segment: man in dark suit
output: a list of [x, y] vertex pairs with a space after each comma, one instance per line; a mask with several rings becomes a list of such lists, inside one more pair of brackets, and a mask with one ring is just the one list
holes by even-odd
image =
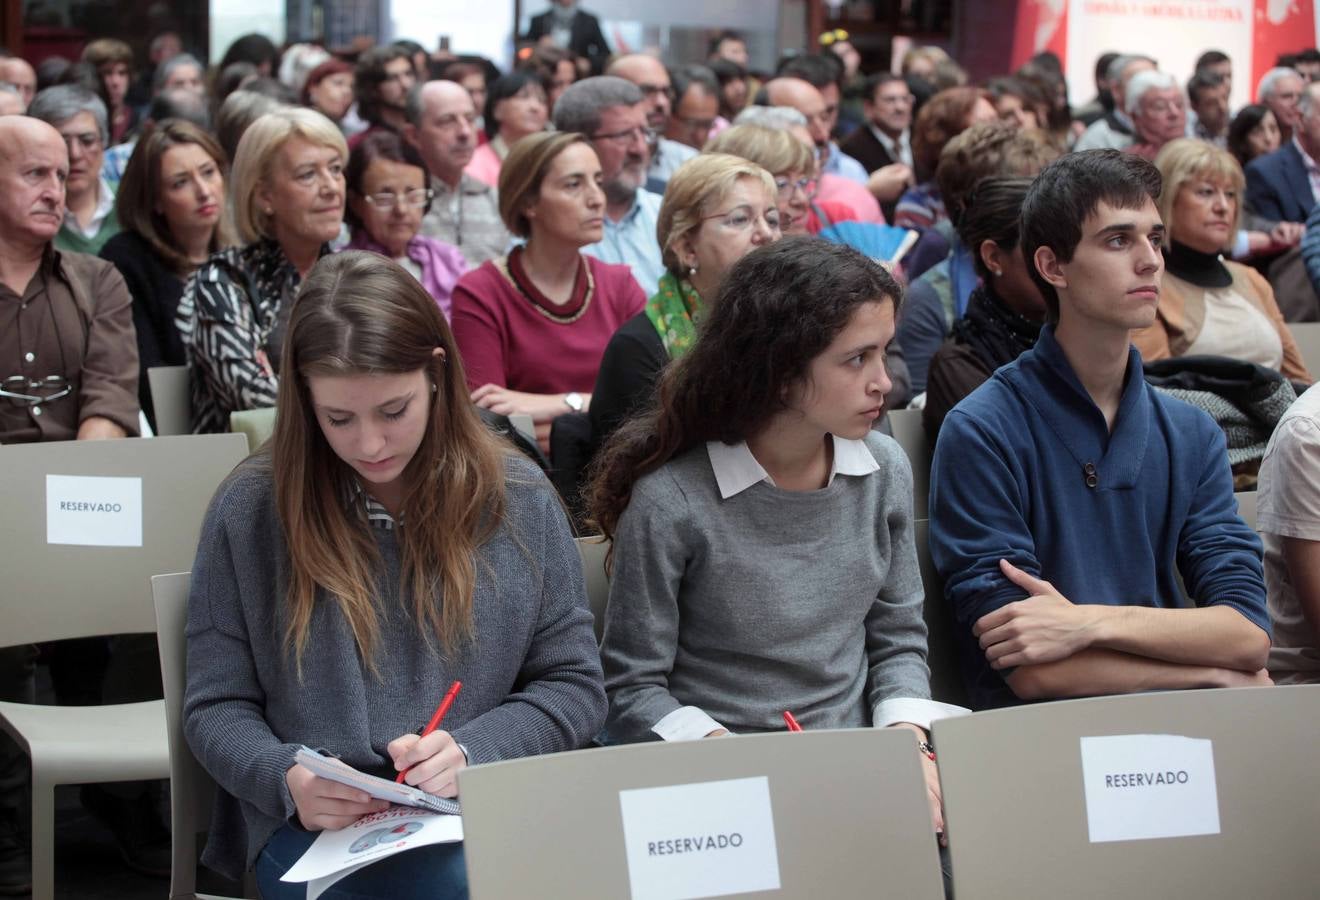
[[596, 16], [577, 8], [576, 0], [554, 0], [551, 9], [531, 18], [530, 27], [525, 39], [532, 42], [539, 42], [547, 38], [554, 44], [590, 61], [593, 74], [599, 74], [611, 52]]
[[913, 98], [907, 82], [901, 76], [882, 72], [869, 77], [864, 88], [863, 108], [866, 122], [841, 143], [840, 149], [863, 165], [870, 175], [868, 186], [879, 202], [887, 221], [892, 221], [897, 201], [903, 192], [912, 182], [912, 158], [910, 140], [910, 130], [912, 122]]
[[1303, 91], [1298, 105], [1299, 121], [1292, 140], [1284, 144], [1278, 151], [1253, 160], [1247, 167], [1247, 207], [1258, 216], [1271, 221], [1304, 222], [1316, 203], [1315, 185], [1320, 179], [1316, 161], [1320, 156], [1320, 83], [1310, 83]]

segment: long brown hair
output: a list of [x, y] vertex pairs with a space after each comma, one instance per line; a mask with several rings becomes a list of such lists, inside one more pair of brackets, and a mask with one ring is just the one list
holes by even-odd
[[377, 672], [373, 653], [379, 632], [376, 578], [380, 560], [365, 520], [349, 503], [356, 489], [355, 475], [326, 442], [312, 405], [307, 377], [407, 373], [424, 370], [434, 385], [426, 435], [402, 475], [406, 486], [399, 537], [402, 553], [401, 593], [410, 594], [413, 617], [429, 646], [437, 634], [447, 654], [471, 638], [476, 551], [504, 520], [505, 449], [482, 423], [470, 400], [458, 351], [445, 317], [420, 284], [397, 264], [371, 252], [346, 252], [324, 257], [312, 269], [292, 309], [283, 351], [277, 415], [272, 448], [276, 503], [291, 563], [284, 622], [286, 644], [300, 665], [319, 588], [337, 604], [370, 671]]
[[[122, 228], [138, 233], [177, 275], [186, 276], [195, 266], [173, 235], [165, 218], [158, 210], [161, 193], [161, 166], [165, 152], [178, 145], [195, 144], [211, 157], [224, 178], [228, 180], [228, 159], [217, 141], [208, 133], [190, 122], [180, 119], [164, 119], [139, 140], [125, 168], [116, 196], [116, 214]], [[225, 189], [217, 194], [216, 200], [222, 207], [222, 213], [213, 231], [208, 250], [214, 252], [234, 244], [233, 233]]]
[[867, 302], [892, 302], [897, 316], [902, 297], [901, 287], [885, 269], [849, 246], [800, 235], [757, 248], [736, 262], [723, 278], [715, 300], [708, 306], [694, 345], [663, 372], [650, 410], [627, 421], [610, 439], [601, 454], [588, 494], [590, 516], [607, 538], [612, 538], [637, 481], [687, 450], [714, 440], [733, 445], [758, 434], [785, 405], [789, 388], [808, 380], [811, 362], [828, 347], [858, 307]]

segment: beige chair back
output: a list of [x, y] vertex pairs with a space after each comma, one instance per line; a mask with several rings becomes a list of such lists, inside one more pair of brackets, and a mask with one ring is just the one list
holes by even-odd
[[[845, 730], [755, 735], [677, 743], [652, 743], [564, 753], [472, 767], [458, 775], [464, 810], [465, 852], [472, 900], [504, 900], [516, 897], [586, 900], [632, 896], [620, 799], [620, 791], [758, 777], [767, 777], [781, 890], [742, 892], [739, 897], [901, 897], [913, 900], [939, 900], [943, 895], [936, 844], [918, 758], [910, 732], [878, 729]], [[681, 825], [662, 837], [686, 837]]]
[[249, 453], [255, 453], [272, 437], [275, 425], [276, 408], [270, 407], [256, 409], [235, 411], [230, 414], [230, 432], [244, 434], [247, 438]]
[[192, 433], [189, 371], [187, 366], [161, 366], [148, 368], [147, 373], [156, 420], [155, 433], [159, 436], [184, 435]]
[[604, 618], [610, 588], [609, 581], [605, 568], [605, 561], [610, 545], [599, 536], [576, 538], [576, 542], [581, 558], [589, 606], [592, 613], [597, 641], [599, 644], [603, 636]]
[[[1313, 896], [1320, 881], [1320, 853], [1316, 852], [1320, 823], [1320, 767], [1316, 760], [1316, 731], [1320, 716], [1320, 684], [1311, 686], [1168, 692], [1038, 704], [937, 721], [934, 726], [957, 900], [1034, 897], [1100, 898], [1173, 897], [1207, 900]], [[1081, 737], [1142, 734], [1175, 735], [1212, 741], [1220, 834], [1091, 843], [1081, 760]]]
[[1288, 326], [1298, 347], [1304, 362], [1313, 376], [1320, 377], [1320, 322], [1292, 322]]
[[[6, 473], [5, 503], [0, 504], [0, 571], [4, 572], [6, 603], [0, 646], [78, 637], [156, 631], [155, 615], [147, 598], [149, 580], [154, 574], [191, 568], [204, 514], [218, 485], [247, 453], [243, 438], [233, 435], [199, 435], [140, 439], [43, 443], [0, 446], [0, 462]], [[47, 543], [46, 475], [139, 477], [142, 495], [142, 547], [102, 547]]]
[[925, 590], [923, 613], [928, 632], [927, 639], [931, 694], [933, 699], [965, 707], [969, 706], [965, 685], [962, 678], [956, 636], [956, 624], [944, 596], [943, 583], [932, 561], [929, 549], [929, 520], [921, 519], [915, 523], [914, 530], [922, 580]]
[[1235, 493], [1235, 497], [1238, 507], [1238, 515], [1255, 531], [1257, 518], [1257, 491], [1243, 491]]
[[928, 441], [922, 423], [922, 411], [917, 409], [902, 409], [887, 412], [893, 436], [905, 452], [911, 464], [914, 488], [914, 519], [924, 519], [928, 517], [929, 479], [933, 450]]

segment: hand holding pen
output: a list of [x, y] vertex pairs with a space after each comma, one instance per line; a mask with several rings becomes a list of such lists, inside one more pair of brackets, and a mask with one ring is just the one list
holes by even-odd
[[420, 734], [406, 734], [390, 742], [387, 748], [398, 771], [396, 782], [411, 785], [434, 795], [451, 798], [457, 796], [457, 772], [466, 765], [466, 757], [449, 732], [437, 730], [448, 711], [461, 687], [461, 682], [455, 681]]

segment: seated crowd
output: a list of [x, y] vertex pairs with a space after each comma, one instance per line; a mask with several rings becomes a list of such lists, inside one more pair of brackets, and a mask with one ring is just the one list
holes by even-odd
[[[276, 408], [273, 433], [214, 493], [193, 566], [184, 718], [188, 744], [221, 789], [203, 862], [234, 880], [252, 873], [263, 897], [303, 896], [303, 885], [279, 880], [316, 837], [382, 807], [294, 762], [298, 745], [325, 748], [353, 766], [453, 798], [463, 767], [601, 744], [693, 739], [779, 730], [785, 706], [808, 728], [888, 727], [911, 732], [941, 846], [944, 820], [931, 722], [969, 711], [932, 698], [913, 466], [930, 466], [929, 543], [970, 709], [1149, 690], [1320, 682], [1320, 402], [1291, 323], [1320, 319], [1320, 53], [1305, 49], [1267, 72], [1242, 111], [1229, 110], [1233, 60], [1208, 50], [1191, 73], [1165, 72], [1147, 55], [1108, 53], [1096, 62], [1096, 100], [1071, 106], [1059, 60], [1048, 53], [978, 86], [939, 48], [917, 46], [891, 71], [863, 73], [845, 32], [754, 74], [738, 33], [717, 34], [701, 64], [611, 50], [567, 5], [539, 17], [512, 71], [403, 41], [346, 56], [245, 35], [212, 73], [165, 33], [142, 74], [127, 43], [99, 38], [72, 64], [0, 63], [0, 335], [9, 375], [0, 387], [0, 443], [134, 438], [162, 431], [147, 369], [187, 366], [193, 433], [228, 432], [234, 413]], [[159, 697], [153, 648], [98, 640], [0, 649], [0, 699], [32, 702], [40, 660], [61, 704]], [[170, 858], [157, 784], [85, 787], [81, 802], [111, 830], [131, 868], [168, 875]], [[340, 880], [325, 897], [466, 897], [460, 844], [397, 855]], [[26, 763], [18, 746], [0, 734], [0, 895], [28, 889]], [[610, 598], [597, 647], [575, 535], [610, 541]], [[905, 406], [920, 417], [934, 456], [911, 461], [889, 433]], [[438, 689], [464, 683], [442, 730], [418, 737]], [[1259, 485], [1259, 535], [1239, 516], [1233, 493]]]

